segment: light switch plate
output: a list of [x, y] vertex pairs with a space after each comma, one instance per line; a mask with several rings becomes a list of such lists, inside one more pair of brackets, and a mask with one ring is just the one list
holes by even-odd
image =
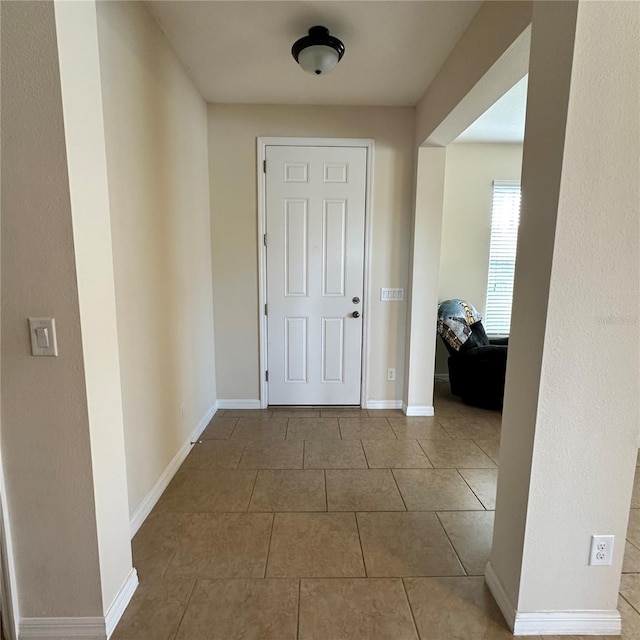
[[404, 301], [404, 288], [381, 288], [380, 299], [382, 301]]
[[29, 318], [29, 323], [32, 351], [32, 355], [37, 357], [46, 356], [58, 356], [56, 335], [54, 318]]

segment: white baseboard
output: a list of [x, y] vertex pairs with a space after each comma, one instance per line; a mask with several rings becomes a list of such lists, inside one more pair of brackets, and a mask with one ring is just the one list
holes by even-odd
[[104, 617], [85, 617], [69, 618], [65, 617], [55, 618], [43, 618], [24, 618], [20, 620], [18, 640], [23, 640], [35, 638], [42, 640], [49, 640], [57, 638], [80, 640], [103, 640], [107, 639]]
[[408, 416], [434, 416], [434, 406], [417, 406], [419, 405], [408, 406], [403, 401], [401, 407], [404, 414]]
[[513, 629], [514, 627], [516, 611], [514, 606], [507, 595], [505, 590], [490, 562], [488, 562], [485, 569], [485, 581], [505, 619], [509, 627]]
[[136, 569], [132, 568], [116, 596], [107, 610], [105, 617], [106, 638], [110, 638], [124, 612], [129, 604], [138, 586], [139, 582]]
[[434, 377], [435, 381], [438, 382], [447, 383], [447, 385], [450, 381], [449, 374], [435, 374]]
[[621, 618], [618, 610], [580, 610], [558, 611], [517, 612], [508, 597], [490, 562], [485, 569], [485, 580], [488, 586], [514, 635], [521, 636], [567, 635], [621, 635]]
[[259, 399], [218, 399], [218, 409], [261, 409], [261, 403]]
[[208, 410], [190, 434], [153, 487], [135, 511], [130, 518], [130, 532], [131, 538], [133, 538], [158, 501], [164, 491], [186, 457], [191, 449], [191, 442], [196, 441], [220, 407], [219, 401], [216, 401]]
[[402, 402], [399, 400], [366, 400], [364, 408], [373, 410], [378, 409], [400, 409], [402, 406]]

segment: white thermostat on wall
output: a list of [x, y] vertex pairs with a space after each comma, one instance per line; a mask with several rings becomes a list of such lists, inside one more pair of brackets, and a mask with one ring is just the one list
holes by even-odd
[[404, 301], [404, 288], [381, 288], [380, 301]]
[[58, 356], [55, 326], [55, 318], [29, 318], [29, 322], [32, 352], [32, 356]]

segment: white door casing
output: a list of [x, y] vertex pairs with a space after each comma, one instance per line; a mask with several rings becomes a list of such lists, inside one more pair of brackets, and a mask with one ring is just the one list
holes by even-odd
[[267, 145], [265, 149], [266, 165], [265, 188], [266, 275], [268, 390], [270, 404], [336, 405], [361, 404], [361, 390], [364, 280], [365, 217], [367, 182], [367, 148], [363, 146], [293, 146]]

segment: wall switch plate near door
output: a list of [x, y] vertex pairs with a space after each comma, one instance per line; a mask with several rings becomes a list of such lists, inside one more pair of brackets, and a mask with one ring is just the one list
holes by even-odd
[[32, 352], [32, 356], [58, 356], [55, 326], [55, 320], [52, 318], [29, 318], [29, 323]]

